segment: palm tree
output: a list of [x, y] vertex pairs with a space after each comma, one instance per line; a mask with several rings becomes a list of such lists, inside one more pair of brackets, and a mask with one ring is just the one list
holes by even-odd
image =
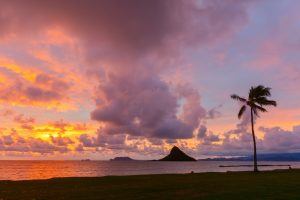
[[254, 172], [258, 172], [257, 163], [256, 139], [255, 137], [254, 126], [254, 121], [253, 117], [254, 115], [258, 117], [259, 117], [258, 113], [261, 112], [267, 112], [265, 106], [277, 106], [277, 102], [273, 100], [269, 100], [268, 98], [269, 96], [270, 98], [271, 94], [270, 92], [271, 88], [267, 87], [262, 86], [264, 85], [260, 85], [255, 87], [251, 87], [250, 91], [249, 92], [248, 98], [244, 98], [239, 96], [235, 94], [231, 95], [231, 98], [240, 102], [243, 104], [239, 111], [238, 116], [239, 120], [241, 118], [247, 107], [249, 107], [251, 111], [251, 122], [252, 134], [254, 149]]

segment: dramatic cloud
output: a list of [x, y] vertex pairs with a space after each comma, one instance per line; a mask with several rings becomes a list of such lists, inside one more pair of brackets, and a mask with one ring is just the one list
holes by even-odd
[[[104, 155], [106, 151], [115, 152], [123, 151], [155, 155], [163, 153], [175, 144], [189, 152], [198, 148], [201, 153], [221, 153], [225, 154], [248, 153], [252, 148], [252, 139], [249, 130], [249, 119], [247, 115], [234, 129], [230, 124], [236, 124], [236, 111], [229, 104], [229, 94], [246, 92], [250, 85], [265, 84], [273, 88], [275, 98], [281, 102], [281, 111], [260, 120], [262, 126], [272, 127], [276, 124], [282, 128], [258, 129], [258, 147], [263, 151], [289, 151], [288, 146], [297, 151], [297, 130], [287, 131], [293, 124], [297, 124], [299, 103], [289, 95], [297, 95], [299, 74], [298, 38], [299, 4], [292, 1], [285, 2], [222, 0], [90, 0], [26, 0], [0, 0], [0, 106], [7, 109], [1, 115], [0, 135], [1, 141], [1, 151], [29, 152], [54, 154], [60, 152], [97, 152]], [[290, 113], [286, 119], [274, 120], [283, 113]], [[267, 80], [265, 74], [269, 75]]]
[[0, 86], [0, 101], [7, 103], [25, 105], [31, 105], [42, 106], [49, 105], [53, 104], [58, 106], [60, 101], [68, 97], [64, 94], [70, 89], [70, 85], [62, 80], [45, 74], [39, 74], [35, 77], [33, 81], [28, 80], [21, 76], [17, 73], [4, 67], [0, 67], [0, 75], [4, 80]]
[[[87, 1], [75, 0], [77, 1], [67, 0], [62, 2], [58, 0], [53, 1], [49, 0], [44, 1], [30, 0], [25, 3], [19, 0], [14, 0], [10, 1], [0, 1], [2, 34], [9, 34], [10, 32], [26, 34], [31, 34], [52, 26], [59, 26], [75, 34], [87, 42], [91, 42], [107, 46], [113, 46], [118, 48], [116, 49], [131, 50], [137, 52], [142, 52], [154, 49], [156, 50], [158, 46], [171, 42], [205, 42], [218, 39], [221, 36], [230, 34], [239, 25], [244, 23], [247, 19], [246, 9], [248, 2], [244, 1], [229, 0], [225, 2], [216, 0], [199, 2], [195, 1], [169, 0], [163, 1], [157, 0], [145, 1], [133, 0], [120, 2], [116, 0], [105, 0], [99, 1], [95, 0]], [[26, 20], [29, 15], [31, 20]]]
[[[17, 0], [7, 2], [1, 0], [1, 21], [6, 28], [2, 33], [3, 35], [13, 33], [17, 34], [22, 33], [24, 37], [31, 37], [27, 35], [35, 34], [53, 27], [59, 27], [76, 38], [85, 53], [87, 61], [90, 65], [87, 70], [89, 73], [100, 72], [98, 79], [100, 83], [95, 95], [97, 107], [91, 114], [91, 118], [105, 124], [102, 133], [110, 135], [124, 134], [154, 138], [184, 139], [193, 137], [193, 133], [199, 126], [206, 113], [205, 109], [201, 106], [200, 96], [197, 90], [186, 85], [177, 85], [166, 82], [162, 75], [178, 60], [171, 57], [180, 52], [182, 47], [210, 44], [233, 33], [247, 21], [246, 9], [248, 2], [230, 1], [226, 3], [219, 1], [164, 1], [157, 0], [145, 1], [136, 0], [119, 2], [114, 0], [94, 1], [41, 1], [31, 0], [25, 3]], [[45, 75], [38, 75], [35, 79], [34, 85], [25, 86], [21, 81], [12, 89], [33, 101], [48, 101], [62, 99], [65, 91], [69, 89], [69, 85], [63, 81], [55, 80]], [[7, 92], [3, 92], [5, 97], [10, 96], [11, 86]], [[48, 88], [41, 88], [36, 85], [48, 86]], [[29, 15], [31, 20], [24, 21]]]
[[[193, 131], [199, 124], [201, 120], [205, 115], [205, 111], [200, 105], [200, 98], [198, 92], [188, 88], [181, 87], [176, 91], [172, 91], [164, 81], [145, 76], [147, 77], [137, 76], [134, 81], [129, 77], [123, 79], [112, 77], [106, 84], [101, 86], [100, 90], [105, 95], [103, 99], [98, 99], [99, 104], [97, 109], [92, 114], [92, 119], [108, 123], [103, 132], [106, 132], [110, 134], [117, 134], [126, 133], [131, 135], [164, 138], [189, 138], [193, 136]], [[183, 106], [183, 111], [181, 116], [176, 116], [179, 108], [178, 99], [183, 98], [186, 102]]]
[[66, 143], [57, 143], [56, 141], [52, 143], [44, 140], [30, 137], [31, 138], [26, 138], [22, 137], [18, 134], [16, 132], [10, 135], [5, 135], [0, 137], [0, 151], [18, 152], [27, 153], [51, 154], [52, 154], [56, 152], [61, 153], [66, 153], [71, 150], [67, 147]]

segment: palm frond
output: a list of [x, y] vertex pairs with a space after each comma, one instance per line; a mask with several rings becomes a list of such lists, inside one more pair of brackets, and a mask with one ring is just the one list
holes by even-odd
[[243, 103], [243, 105], [240, 109], [238, 114], [238, 118], [240, 119], [248, 106], [250, 107], [254, 115], [258, 117], [260, 112], [267, 112], [267, 109], [263, 106], [277, 106], [277, 102], [273, 100], [268, 99], [271, 95], [271, 89], [270, 87], [266, 87], [262, 85], [259, 85], [254, 87], [252, 86], [249, 91], [248, 98], [248, 99], [239, 96], [235, 94], [231, 95], [231, 98], [238, 101]]
[[266, 103], [262, 104], [268, 106], [272, 106], [276, 107], [277, 106], [277, 102], [273, 100], [268, 100], [264, 102]]
[[249, 92], [249, 99], [255, 99], [261, 97], [266, 97], [271, 96], [271, 91], [270, 93], [271, 88], [267, 87], [264, 87], [263, 85], [259, 85], [255, 87], [251, 87], [250, 91]]
[[254, 103], [257, 103], [261, 105], [263, 104], [268, 100], [267, 97], [263, 96], [259, 97], [258, 97], [252, 100], [256, 102]]
[[263, 112], [267, 112], [267, 110], [261, 106], [254, 104], [256, 105], [252, 108], [255, 109], [257, 111]]
[[258, 96], [269, 96], [272, 94], [270, 92], [271, 88], [267, 87], [262, 86], [264, 85], [260, 85], [256, 87], [256, 91]]
[[276, 107], [277, 106], [277, 102], [273, 100], [270, 100], [266, 98], [259, 98], [255, 100], [255, 102], [261, 105], [268, 106], [272, 106]]
[[242, 102], [246, 102], [247, 100], [246, 99], [235, 94], [234, 94], [230, 96], [232, 97], [231, 98], [238, 101]]
[[238, 118], [241, 119], [242, 116], [246, 109], [246, 105], [243, 105], [240, 110], [238, 114]]

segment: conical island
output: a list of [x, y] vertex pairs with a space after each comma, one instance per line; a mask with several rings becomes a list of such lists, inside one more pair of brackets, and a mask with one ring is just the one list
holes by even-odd
[[171, 149], [170, 154], [163, 158], [158, 161], [195, 161], [197, 160], [189, 156], [182, 151], [176, 146], [175, 146]]

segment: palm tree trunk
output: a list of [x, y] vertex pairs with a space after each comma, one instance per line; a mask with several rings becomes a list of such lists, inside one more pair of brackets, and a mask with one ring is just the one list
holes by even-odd
[[251, 119], [252, 135], [253, 139], [254, 151], [254, 172], [258, 172], [257, 161], [257, 156], [256, 145], [256, 141], [254, 129], [254, 125], [253, 114], [253, 110], [251, 107]]

